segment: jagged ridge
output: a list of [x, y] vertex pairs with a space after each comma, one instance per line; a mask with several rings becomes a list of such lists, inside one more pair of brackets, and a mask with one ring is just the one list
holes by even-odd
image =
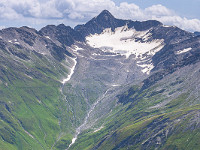
[[[199, 83], [198, 79], [199, 75], [199, 58], [200, 40], [198, 36], [175, 27], [167, 27], [157, 21], [153, 20], [141, 22], [136, 21], [116, 19], [110, 12], [104, 10], [99, 15], [83, 25], [78, 25], [73, 29], [62, 24], [57, 26], [51, 25], [45, 27], [38, 31], [34, 29], [26, 27], [16, 28], [8, 28], [0, 31], [0, 95], [1, 93], [0, 104], [1, 109], [0, 116], [2, 121], [0, 125], [1, 149], [26, 149], [30, 148], [41, 149], [66, 149], [70, 144], [77, 126], [84, 125], [79, 128], [82, 133], [78, 136], [76, 143], [69, 148], [72, 149], [127, 149], [176, 148], [180, 149], [189, 148], [198, 149], [199, 145], [199, 119]], [[145, 40], [136, 36], [131, 38], [137, 42], [150, 42], [160, 39], [164, 40], [164, 47], [154, 55], [144, 54], [138, 59], [133, 55], [127, 58], [120, 54], [95, 48], [87, 44], [86, 37], [93, 34], [100, 34], [107, 28], [111, 28], [112, 32], [117, 28], [127, 25], [129, 29], [133, 29], [139, 33], [147, 30], [148, 38]], [[63, 78], [70, 74], [68, 71], [73, 67], [76, 56], [77, 65], [71, 79], [63, 86], [61, 82]], [[153, 63], [154, 69], [148, 74], [142, 72], [143, 68], [141, 66], [147, 63]]]

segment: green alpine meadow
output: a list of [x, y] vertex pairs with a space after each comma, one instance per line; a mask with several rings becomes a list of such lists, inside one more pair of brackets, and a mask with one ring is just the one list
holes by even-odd
[[[200, 36], [198, 32], [192, 33], [175, 26], [168, 26], [159, 21], [152, 19], [141, 21], [135, 21], [128, 19], [118, 19], [107, 10], [103, 10], [100, 14], [83, 24], [78, 25], [73, 28], [64, 24], [45, 26], [39, 30], [27, 26], [17, 27], [10, 27], [0, 30], [0, 150], [200, 150]], [[71, 14], [71, 18], [76, 18], [78, 14]], [[52, 16], [52, 20], [57, 18]]]

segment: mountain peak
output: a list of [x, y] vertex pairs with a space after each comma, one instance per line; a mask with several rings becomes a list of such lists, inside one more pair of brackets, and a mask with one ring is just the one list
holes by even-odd
[[108, 10], [104, 10], [96, 17], [99, 18], [107, 20], [106, 21], [110, 19], [114, 19], [115, 18]]
[[108, 10], [104, 10], [98, 15], [112, 15]]
[[103, 10], [99, 15], [95, 17], [85, 24], [83, 25], [79, 25], [75, 27], [75, 30], [82, 34], [84, 37], [91, 34], [96, 34], [94, 33], [100, 34], [103, 30], [107, 28], [111, 28], [112, 31], [114, 31], [116, 27], [120, 27], [125, 25], [127, 22], [127, 20], [123, 20], [117, 19], [107, 10]]

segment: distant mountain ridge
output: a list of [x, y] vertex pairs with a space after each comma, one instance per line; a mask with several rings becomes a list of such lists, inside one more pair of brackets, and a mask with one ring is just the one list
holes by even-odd
[[[56, 29], [61, 31], [65, 28], [65, 29], [67, 33], [67, 29], [69, 33], [73, 31], [74, 32], [69, 35], [65, 35], [73, 38], [77, 38], [74, 41], [83, 41], [83, 39], [87, 36], [91, 34], [95, 34], [95, 33], [99, 34], [105, 29], [110, 27], [113, 32], [115, 29], [115, 28], [123, 26], [127, 24], [129, 28], [134, 28], [138, 31], [142, 31], [150, 29], [150, 28], [162, 25], [163, 24], [157, 21], [153, 20], [151, 20], [142, 22], [136, 21], [127, 20], [117, 19], [108, 11], [107, 10], [103, 10], [97, 17], [95, 17], [85, 24], [83, 25], [77, 25], [75, 28], [74, 26], [74, 30], [68, 26], [66, 28], [64, 24], [58, 25], [57, 27], [53, 25], [50, 25], [43, 28], [38, 32], [40, 32], [47, 35], [53, 34], [53, 32], [51, 31], [47, 32], [49, 31], [47, 30], [54, 30], [55, 27]], [[69, 46], [73, 44], [73, 41], [66, 40], [66, 41]], [[54, 34], [59, 34], [55, 32], [54, 32]], [[62, 25], [62, 30], [61, 28]], [[79, 35], [79, 39], [78, 37]]]
[[20, 149], [53, 149], [57, 150], [72, 149], [102, 150], [141, 149], [191, 149], [198, 150], [200, 146], [200, 122], [199, 118], [200, 110], [200, 38], [197, 33], [191, 33], [174, 26], [166, 26], [157, 20], [136, 21], [117, 19], [108, 10], [103, 10], [99, 15], [82, 25], [77, 25], [74, 29], [63, 24], [57, 25], [47, 25], [38, 31], [30, 27], [10, 28], [0, 30], [0, 149], [7, 149], [11, 150]]

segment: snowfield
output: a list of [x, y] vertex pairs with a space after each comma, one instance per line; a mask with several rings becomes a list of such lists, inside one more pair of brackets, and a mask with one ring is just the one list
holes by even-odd
[[181, 50], [177, 51], [177, 54], [180, 54], [185, 53], [191, 50], [192, 50], [191, 46], [190, 48], [188, 48]]
[[107, 51], [122, 54], [120, 55], [125, 55], [127, 59], [131, 54], [137, 55], [135, 56], [138, 57], [148, 52], [148, 54], [153, 55], [158, 51], [162, 49], [164, 45], [163, 42], [164, 40], [161, 39], [152, 41], [147, 40], [151, 37], [151, 33], [149, 33], [149, 30], [143, 31], [137, 31], [134, 29], [129, 29], [127, 25], [125, 26], [116, 28], [114, 32], [109, 28], [105, 29], [101, 34], [96, 34], [87, 36], [86, 38], [87, 44], [88, 44], [92, 47], [97, 48], [99, 48], [104, 51]]

